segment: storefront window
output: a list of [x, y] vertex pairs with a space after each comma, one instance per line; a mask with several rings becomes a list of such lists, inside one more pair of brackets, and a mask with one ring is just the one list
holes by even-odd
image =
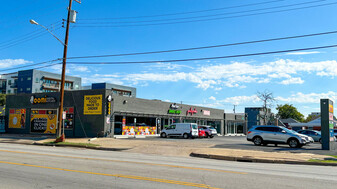
[[156, 119], [155, 117], [143, 117], [125, 116], [125, 125], [123, 125], [123, 116], [115, 116], [115, 135], [154, 135], [158, 132], [155, 131], [157, 130]]

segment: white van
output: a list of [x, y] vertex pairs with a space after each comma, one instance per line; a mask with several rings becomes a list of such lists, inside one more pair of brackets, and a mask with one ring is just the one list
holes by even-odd
[[160, 136], [163, 138], [165, 138], [169, 136], [184, 136], [182, 137], [186, 139], [190, 137], [192, 138], [197, 137], [198, 137], [198, 127], [196, 123], [177, 123], [169, 126], [162, 130]]

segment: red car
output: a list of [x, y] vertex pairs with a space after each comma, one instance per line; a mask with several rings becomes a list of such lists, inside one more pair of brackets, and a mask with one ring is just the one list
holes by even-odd
[[200, 138], [202, 138], [206, 137], [206, 132], [201, 128], [198, 129], [199, 137]]
[[[200, 126], [198, 127], [199, 133], [199, 137], [202, 137], [209, 138], [207, 137], [212, 138], [215, 136], [213, 136], [211, 131], [208, 127], [204, 126]], [[200, 131], [203, 131], [204, 133], [205, 134], [201, 136], [200, 133]]]

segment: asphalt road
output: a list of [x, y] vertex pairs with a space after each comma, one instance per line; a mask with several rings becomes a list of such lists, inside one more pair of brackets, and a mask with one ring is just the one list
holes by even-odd
[[[333, 151], [321, 150], [321, 144], [317, 142], [304, 146], [301, 148], [291, 148], [286, 144], [282, 144], [275, 147], [272, 143], [267, 146], [256, 146], [251, 142], [247, 141], [245, 136], [218, 136], [211, 139], [210, 138], [194, 139], [193, 142], [200, 144], [204, 143], [205, 144], [212, 144], [214, 148], [224, 148], [235, 149], [250, 150], [254, 150], [268, 152], [275, 152], [288, 151], [294, 153], [309, 153], [325, 155], [337, 155], [337, 151]], [[148, 137], [150, 138], [130, 139], [122, 139], [125, 140], [151, 140], [155, 141], [160, 140], [166, 141], [164, 140], [174, 141], [178, 143], [191, 142], [192, 139], [174, 138], [160, 138], [158, 137], [154, 138]]]
[[273, 164], [251, 163], [225, 161], [187, 157], [170, 157], [139, 154], [124, 152], [103, 151], [73, 148], [51, 147], [0, 143], [0, 178], [1, 188], [110, 188], [207, 188], [271, 188], [275, 189], [282, 188], [336, 188], [337, 182], [337, 167]]

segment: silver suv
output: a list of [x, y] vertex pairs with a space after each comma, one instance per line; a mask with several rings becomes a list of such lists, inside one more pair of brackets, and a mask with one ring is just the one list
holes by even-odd
[[255, 145], [259, 146], [261, 145], [276, 144], [274, 145], [281, 144], [288, 144], [292, 148], [299, 148], [307, 144], [312, 143], [314, 142], [313, 138], [296, 132], [283, 127], [270, 125], [266, 125], [262, 126], [255, 126], [248, 131], [247, 138], [248, 141], [252, 141]]

